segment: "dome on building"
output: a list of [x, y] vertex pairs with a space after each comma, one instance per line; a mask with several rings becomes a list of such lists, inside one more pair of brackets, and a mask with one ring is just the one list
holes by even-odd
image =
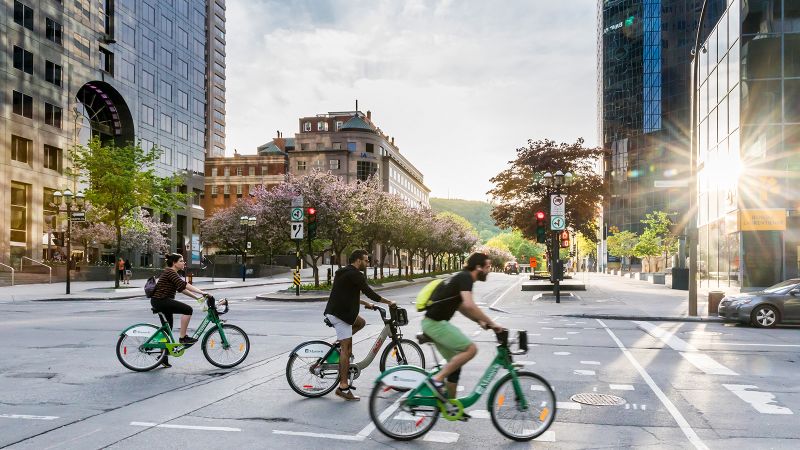
[[375, 133], [375, 129], [364, 119], [358, 115], [355, 115], [343, 125], [340, 130], [343, 131], [355, 131], [370, 132]]

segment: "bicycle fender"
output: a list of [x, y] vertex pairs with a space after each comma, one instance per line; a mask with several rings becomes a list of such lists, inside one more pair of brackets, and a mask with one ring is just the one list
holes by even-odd
[[387, 370], [380, 375], [375, 383], [381, 382], [390, 387], [405, 389], [414, 389], [427, 380], [429, 373], [419, 367], [408, 365], [401, 365]]
[[322, 358], [327, 354], [331, 347], [329, 343], [322, 341], [309, 341], [301, 344], [294, 348], [290, 354], [296, 354], [303, 357], [315, 357]]
[[142, 323], [132, 325], [127, 328], [120, 333], [120, 336], [125, 335], [141, 337], [149, 337], [153, 336], [159, 327], [152, 324]]

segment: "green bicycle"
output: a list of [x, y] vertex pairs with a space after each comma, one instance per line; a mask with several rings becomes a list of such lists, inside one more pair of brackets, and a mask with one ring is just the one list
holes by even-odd
[[[174, 337], [171, 329], [163, 314], [152, 309], [153, 313], [159, 315], [161, 326], [144, 323], [136, 324], [127, 328], [121, 333], [116, 346], [116, 354], [122, 365], [131, 370], [141, 372], [148, 371], [158, 367], [167, 356], [181, 357], [190, 346], [179, 343]], [[225, 323], [219, 318], [230, 310], [226, 298], [216, 302], [209, 295], [205, 299], [207, 315], [192, 337], [198, 339], [211, 324], [210, 330], [203, 336], [201, 345], [205, 358], [213, 365], [222, 368], [232, 368], [244, 361], [250, 351], [250, 343], [247, 334], [239, 327]]]
[[[496, 356], [472, 392], [463, 398], [443, 399], [432, 385], [431, 376], [442, 368], [436, 360], [437, 370], [429, 372], [414, 366], [398, 366], [383, 372], [376, 381], [369, 400], [369, 410], [372, 421], [383, 434], [397, 440], [410, 440], [422, 436], [434, 426], [439, 416], [451, 421], [466, 420], [465, 409], [477, 403], [501, 368], [509, 371], [492, 387], [488, 400], [488, 408], [493, 425], [504, 436], [517, 441], [526, 441], [536, 438], [546, 431], [554, 421], [556, 410], [556, 398], [551, 386], [543, 377], [531, 372], [518, 370], [518, 365], [513, 362], [512, 355], [527, 353], [527, 335], [525, 331], [518, 331], [519, 350], [512, 352], [508, 345], [509, 334], [508, 329], [496, 334], [498, 343]], [[421, 333], [417, 335], [421, 344], [431, 342], [427, 335]]]

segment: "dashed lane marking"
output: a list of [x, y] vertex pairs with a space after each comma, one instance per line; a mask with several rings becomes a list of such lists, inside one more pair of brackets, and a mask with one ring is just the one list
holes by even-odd
[[597, 374], [594, 370], [576, 369], [572, 372], [576, 375], [591, 376], [593, 376]]
[[534, 439], [534, 441], [545, 442], [555, 442], [556, 438], [555, 431], [547, 431], [538, 437]]
[[555, 328], [547, 327], [541, 327], [542, 330], [552, 330]]
[[621, 384], [610, 384], [609, 387], [612, 390], [620, 390], [631, 391], [635, 390], [635, 389], [633, 385]]
[[442, 443], [453, 443], [457, 442], [459, 438], [459, 434], [450, 432], [435, 431], [431, 431], [427, 433], [423, 439], [423, 441]]
[[602, 364], [598, 361], [580, 361], [581, 364], [588, 365], [599, 365]]
[[0, 414], [0, 418], [12, 419], [35, 420], [46, 420], [46, 421], [58, 419], [58, 416], [41, 416], [35, 415], [13, 414]]
[[320, 433], [302, 432], [298, 432], [279, 430], [273, 430], [273, 434], [296, 436], [311, 437], [327, 439], [350, 441], [363, 441], [365, 438], [365, 436], [357, 435], [348, 435], [326, 434]]
[[564, 337], [554, 337], [551, 339], [556, 340], [568, 340], [568, 338]]
[[576, 335], [581, 333], [577, 331], [569, 331], [571, 332], [567, 332], [566, 334], [571, 335]]
[[148, 422], [131, 422], [129, 425], [134, 426], [156, 428], [181, 429], [193, 430], [210, 431], [239, 432], [243, 431], [239, 428], [223, 427], [197, 426], [184, 425], [168, 424], [160, 424]]
[[557, 410], [559, 409], [570, 410], [581, 410], [582, 408], [581, 404], [574, 402], [569, 401], [571, 402], [557, 402], [556, 404]]
[[489, 419], [490, 415], [489, 411], [485, 410], [471, 410], [473, 411], [468, 411], [469, 415], [474, 419]]
[[723, 384], [724, 387], [741, 399], [748, 403], [759, 412], [763, 414], [770, 414], [789, 415], [794, 414], [792, 410], [788, 408], [772, 404], [776, 401], [774, 394], [767, 392], [757, 391], [758, 386], [747, 385]]
[[684, 434], [694, 447], [700, 450], [708, 450], [708, 448], [699, 437], [685, 418], [677, 408], [658, 386], [649, 374], [611, 330], [601, 319], [595, 319], [606, 331], [632, 365], [642, 377], [651, 389], [670, 413]]
[[553, 352], [554, 355], [559, 356], [567, 356], [571, 354], [570, 352], [564, 352], [561, 351], [557, 352]]

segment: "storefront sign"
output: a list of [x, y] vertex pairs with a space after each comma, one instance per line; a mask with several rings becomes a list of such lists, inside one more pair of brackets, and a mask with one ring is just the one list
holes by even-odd
[[786, 209], [762, 209], [760, 210], [745, 210], [739, 211], [739, 218], [738, 223], [740, 231], [782, 231], [786, 230]]

